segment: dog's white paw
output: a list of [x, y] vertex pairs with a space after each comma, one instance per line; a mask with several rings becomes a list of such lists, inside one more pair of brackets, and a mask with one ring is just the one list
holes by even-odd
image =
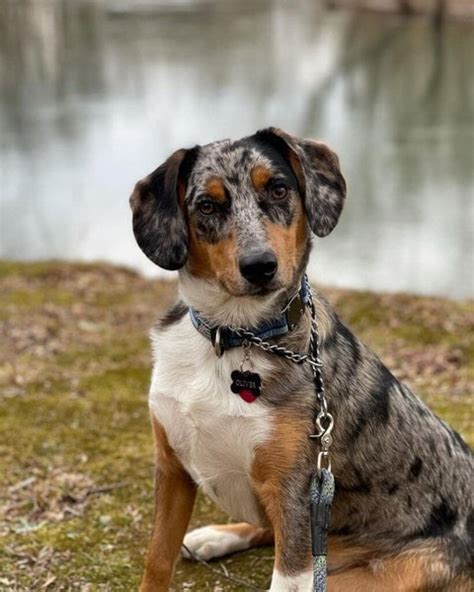
[[[223, 527], [222, 529], [208, 526], [196, 529], [185, 535], [184, 542], [185, 547], [182, 547], [182, 556], [187, 559], [194, 559], [193, 555], [198, 558], [205, 561], [250, 548], [250, 542], [248, 537], [242, 536], [234, 532], [230, 532]], [[191, 551], [192, 555], [187, 550]]]
[[276, 570], [274, 570], [272, 578], [271, 589], [267, 592], [310, 592], [313, 588], [313, 575], [312, 570], [292, 576], [286, 576], [280, 573]]

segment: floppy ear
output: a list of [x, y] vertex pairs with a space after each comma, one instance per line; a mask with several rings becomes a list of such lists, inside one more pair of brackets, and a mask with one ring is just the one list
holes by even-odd
[[156, 264], [164, 269], [173, 270], [179, 269], [185, 264], [188, 254], [188, 236], [186, 223], [180, 203], [180, 197], [184, 198], [185, 182], [195, 160], [197, 148], [189, 150], [182, 149], [173, 153], [167, 161], [145, 178], [137, 183], [133, 193], [130, 198], [130, 204], [133, 214], [133, 231], [138, 244], [147, 257]]
[[343, 208], [346, 191], [346, 184], [340, 170], [338, 157], [324, 144], [309, 140], [301, 139], [286, 133], [277, 128], [268, 128], [257, 132], [256, 137], [270, 144], [282, 154], [289, 162], [297, 179], [311, 229], [318, 236], [323, 237], [329, 234], [336, 225]]

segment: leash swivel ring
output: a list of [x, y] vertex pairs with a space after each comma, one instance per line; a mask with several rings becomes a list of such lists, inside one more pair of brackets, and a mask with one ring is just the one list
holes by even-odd
[[331, 462], [329, 454], [329, 453], [330, 452], [321, 450], [318, 454], [317, 461], [317, 473], [320, 475], [323, 468], [327, 470], [329, 472], [331, 472]]

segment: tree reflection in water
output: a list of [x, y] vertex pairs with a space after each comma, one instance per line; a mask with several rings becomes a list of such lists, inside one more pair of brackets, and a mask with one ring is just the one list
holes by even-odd
[[347, 208], [339, 227], [324, 243], [317, 242], [311, 266], [312, 275], [327, 283], [351, 287], [413, 291], [463, 296], [473, 292], [473, 279], [465, 273], [472, 242], [473, 88], [469, 70], [474, 48], [472, 29], [464, 23], [446, 22], [440, 29], [424, 18], [328, 10], [315, 0], [235, 2], [231, 0], [171, 3], [118, 1], [8, 0], [0, 4], [0, 209], [0, 256], [19, 258], [101, 258], [128, 264], [151, 272], [131, 237], [127, 197], [135, 181], [151, 170], [175, 148], [225, 137], [238, 137], [266, 125], [278, 125], [293, 133], [325, 139], [339, 152], [350, 190]]

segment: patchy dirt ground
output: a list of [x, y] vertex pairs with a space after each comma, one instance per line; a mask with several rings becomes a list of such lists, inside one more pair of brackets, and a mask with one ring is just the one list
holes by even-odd
[[[110, 266], [55, 263], [21, 264], [0, 261], [0, 591], [69, 590], [73, 591], [135, 591], [140, 577], [152, 513], [152, 450], [146, 401], [150, 364], [147, 334], [150, 324], [174, 300], [175, 284], [147, 280], [127, 270]], [[472, 408], [474, 315], [472, 303], [398, 295], [384, 295], [327, 289], [323, 290], [343, 318], [386, 363], [473, 444]], [[215, 570], [253, 581], [256, 587], [265, 588], [271, 575], [272, 551], [268, 549], [240, 554], [212, 565]], [[227, 591], [249, 590], [200, 565], [181, 561], [176, 574], [174, 590]], [[200, 497], [193, 518], [193, 526], [226, 519], [209, 501]]]

